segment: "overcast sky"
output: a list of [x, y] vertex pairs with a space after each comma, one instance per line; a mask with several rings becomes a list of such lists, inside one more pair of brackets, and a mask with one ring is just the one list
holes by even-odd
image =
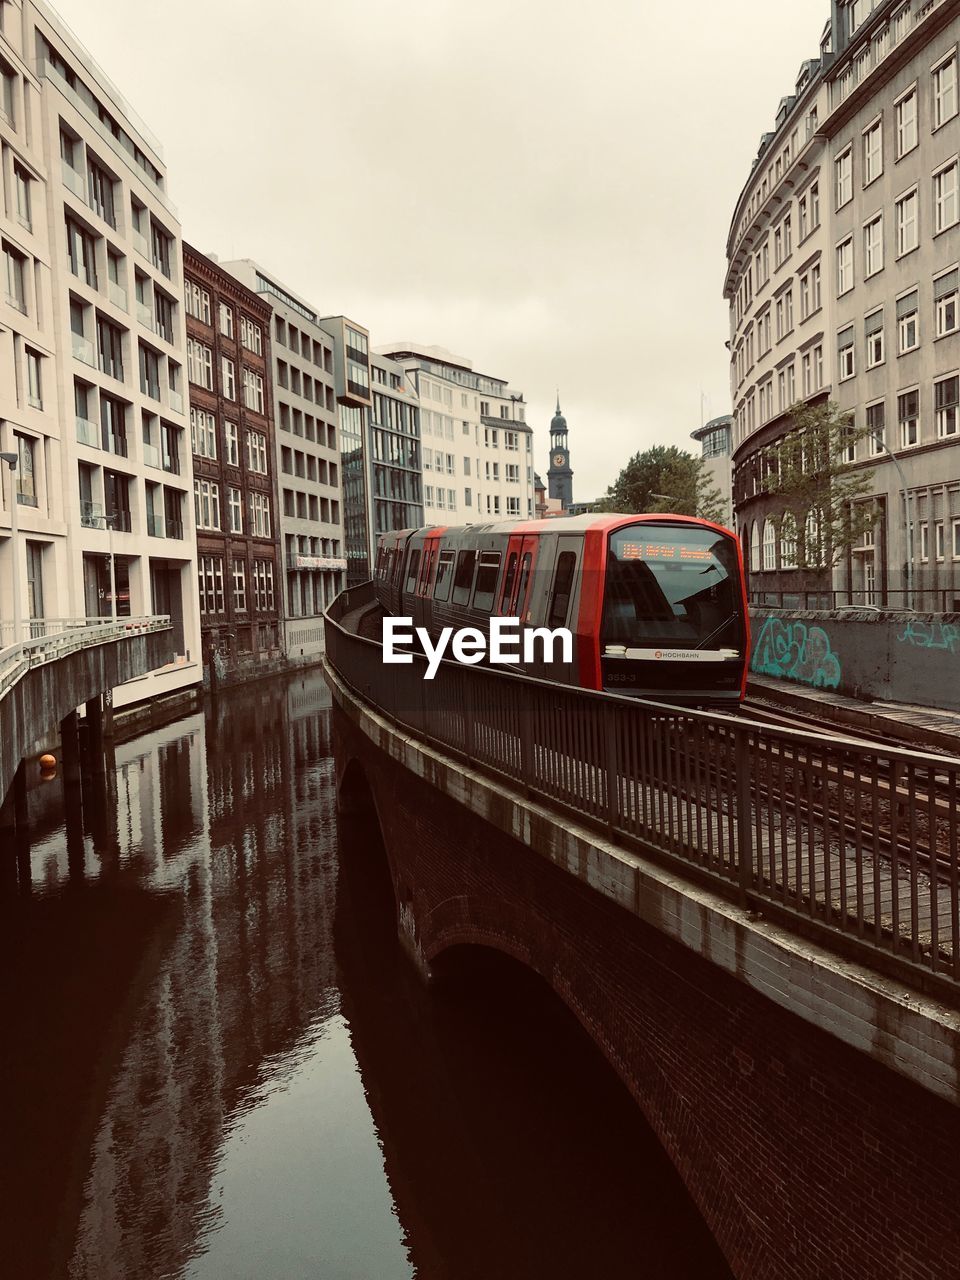
[[160, 8], [128, 0], [57, 0], [57, 9], [161, 141], [185, 237], [203, 251], [258, 260], [324, 313], [346, 313], [370, 329], [374, 346], [405, 338], [443, 346], [525, 392], [540, 474], [547, 468], [547, 431], [557, 385], [568, 422], [576, 499], [598, 497], [631, 454], [658, 442], [696, 448], [688, 433], [701, 423], [701, 389], [708, 417], [729, 411], [726, 307], [721, 295], [729, 219], [758, 144], [805, 58], [816, 55], [829, 0], [692, 0], [655, 5], [648, 0], [371, 0], [335, 3], [312, 0], [166, 0]]

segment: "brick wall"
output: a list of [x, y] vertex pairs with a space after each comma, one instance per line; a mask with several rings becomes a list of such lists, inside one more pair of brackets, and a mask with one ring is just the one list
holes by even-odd
[[536, 970], [573, 1010], [628, 1086], [683, 1178], [738, 1277], [939, 1280], [960, 1274], [960, 1111], [772, 1003], [456, 803], [376, 748], [338, 706], [334, 716], [338, 776], [347, 799], [364, 800], [354, 788], [362, 768], [378, 811], [398, 900], [401, 930], [424, 964], [452, 945], [471, 943], [500, 949]]

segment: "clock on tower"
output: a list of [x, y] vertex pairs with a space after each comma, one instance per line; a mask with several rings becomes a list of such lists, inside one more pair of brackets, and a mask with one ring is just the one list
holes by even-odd
[[550, 424], [550, 443], [551, 447], [550, 464], [547, 474], [548, 484], [548, 497], [560, 500], [563, 510], [567, 510], [573, 502], [572, 482], [573, 474], [569, 460], [568, 433], [567, 422], [561, 412], [558, 395], [556, 412]]

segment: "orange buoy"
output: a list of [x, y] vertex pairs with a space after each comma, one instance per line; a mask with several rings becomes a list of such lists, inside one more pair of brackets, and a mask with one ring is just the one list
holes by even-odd
[[52, 754], [46, 753], [40, 757], [39, 764], [42, 770], [47, 770], [55, 768], [57, 764], [56, 758]]

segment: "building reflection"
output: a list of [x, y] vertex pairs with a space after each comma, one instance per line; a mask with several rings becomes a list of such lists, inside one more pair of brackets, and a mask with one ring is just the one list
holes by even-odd
[[[188, 1260], [211, 1223], [207, 1208], [211, 1171], [228, 1125], [268, 1086], [281, 1084], [291, 1049], [311, 1022], [334, 1009], [331, 928], [336, 875], [333, 776], [325, 689], [316, 678], [257, 686], [222, 701], [209, 720], [197, 715], [116, 749], [116, 801], [103, 830], [86, 814], [82, 896], [95, 896], [120, 913], [135, 899], [175, 905], [175, 926], [147, 925], [136, 956], [125, 950], [128, 998], [107, 1012], [121, 1026], [94, 1132], [73, 1129], [73, 1139], [87, 1150], [71, 1163], [83, 1173], [81, 1187], [64, 1188], [56, 1206], [62, 1236], [71, 1218], [68, 1275], [115, 1280], [173, 1274]], [[62, 831], [41, 840], [33, 861], [34, 888], [51, 908], [74, 910], [76, 886]], [[23, 1274], [60, 1274], [38, 1221], [33, 1221], [35, 1270], [24, 1253]], [[108, 1044], [96, 986], [87, 986], [82, 1019], [101, 1028], [91, 1053]], [[99, 913], [106, 928], [112, 929], [109, 910]]]

